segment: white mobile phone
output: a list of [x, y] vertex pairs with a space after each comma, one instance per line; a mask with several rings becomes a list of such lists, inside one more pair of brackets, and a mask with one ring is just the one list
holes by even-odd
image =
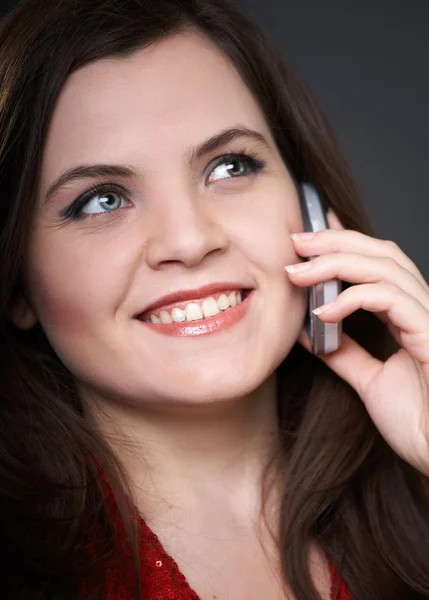
[[[313, 354], [325, 354], [336, 350], [341, 346], [342, 322], [336, 323], [325, 323], [312, 313], [313, 309], [334, 300], [342, 292], [340, 280], [336, 279], [314, 285], [309, 287], [309, 302], [306, 323], [307, 330], [312, 348]], [[300, 184], [300, 201], [304, 227], [304, 231], [317, 231], [329, 228], [326, 216], [326, 212], [323, 201], [314, 186], [308, 183]], [[308, 260], [315, 257], [309, 257]]]

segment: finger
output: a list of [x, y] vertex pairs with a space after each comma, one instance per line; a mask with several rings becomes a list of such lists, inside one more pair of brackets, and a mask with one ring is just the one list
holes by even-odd
[[[398, 345], [401, 345], [401, 341], [399, 333], [400, 333], [400, 329], [390, 321], [388, 315], [384, 312], [373, 312], [377, 319], [381, 321], [387, 328], [394, 339]], [[308, 343], [308, 348], [306, 347], [310, 352], [311, 350], [310, 346]]]
[[429, 310], [429, 295], [427, 286], [423, 287], [413, 274], [389, 257], [376, 257], [360, 254], [342, 253], [316, 256], [310, 261], [305, 261], [306, 270], [293, 272], [289, 272], [289, 275], [297, 285], [308, 286], [335, 279], [359, 284], [381, 282], [393, 284], [417, 299], [423, 307]]
[[[330, 253], [348, 252], [382, 258], [389, 257], [405, 269], [412, 273], [419, 282], [423, 288], [429, 291], [429, 287], [423, 276], [409, 257], [399, 248], [395, 242], [388, 240], [381, 240], [353, 230], [335, 229], [326, 229], [317, 232], [313, 238], [306, 240], [294, 240], [295, 249], [300, 256], [307, 257]], [[335, 217], [332, 217], [333, 221], [335, 221]]]
[[374, 284], [365, 284], [351, 287], [341, 293], [326, 311], [322, 311], [317, 317], [326, 322], [337, 322], [343, 319], [358, 309], [362, 309], [372, 312], [385, 312], [391, 323], [399, 329], [400, 345], [406, 349], [413, 358], [423, 363], [429, 363], [429, 313], [418, 300], [395, 285], [390, 283], [378, 283]]

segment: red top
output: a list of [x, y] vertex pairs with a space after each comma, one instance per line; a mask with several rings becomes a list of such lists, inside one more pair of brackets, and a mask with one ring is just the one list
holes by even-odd
[[[140, 516], [139, 521], [142, 533], [141, 540], [141, 570], [144, 593], [144, 600], [200, 600], [199, 596], [189, 585], [174, 559], [168, 555], [157, 536], [148, 526]], [[126, 565], [120, 568], [113, 565], [108, 566], [108, 593], [105, 600], [129, 600], [130, 596], [126, 586], [133, 578], [132, 568], [129, 551], [122, 520], [112, 493], [107, 485], [109, 504], [118, 516], [117, 527], [118, 540], [126, 558]], [[329, 564], [331, 575], [331, 600], [352, 600], [344, 583], [340, 581], [333, 566]], [[338, 592], [335, 596], [335, 589], [338, 585]], [[83, 598], [86, 597], [84, 588]]]

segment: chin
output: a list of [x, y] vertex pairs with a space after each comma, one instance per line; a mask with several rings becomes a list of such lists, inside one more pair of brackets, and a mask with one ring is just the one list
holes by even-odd
[[163, 396], [169, 395], [176, 402], [187, 404], [197, 405], [221, 403], [226, 403], [240, 399], [251, 394], [261, 387], [266, 380], [270, 375], [270, 373], [260, 373], [258, 377], [254, 371], [252, 376], [243, 376], [243, 370], [239, 369], [233, 373], [223, 372], [220, 376], [219, 373], [206, 373], [198, 376], [194, 373], [191, 374], [188, 380], [182, 375], [181, 379], [167, 394], [164, 392]]

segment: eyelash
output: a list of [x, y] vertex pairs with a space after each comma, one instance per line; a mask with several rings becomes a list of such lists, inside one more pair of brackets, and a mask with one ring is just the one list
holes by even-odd
[[[62, 216], [66, 219], [75, 220], [73, 221], [91, 218], [97, 218], [110, 212], [116, 212], [118, 209], [111, 211], [101, 212], [90, 214], [83, 216], [82, 210], [89, 201], [95, 196], [108, 192], [112, 192], [127, 195], [127, 191], [123, 188], [113, 183], [104, 183], [96, 185], [84, 193], [62, 212]], [[265, 168], [265, 161], [261, 160], [257, 155], [251, 152], [243, 150], [236, 153], [230, 153], [220, 156], [212, 170], [220, 166], [221, 164], [235, 160], [240, 160], [244, 162], [250, 170], [250, 174], [255, 174], [261, 171]], [[242, 175], [237, 177], [231, 177], [231, 180], [248, 176], [249, 175]]]

